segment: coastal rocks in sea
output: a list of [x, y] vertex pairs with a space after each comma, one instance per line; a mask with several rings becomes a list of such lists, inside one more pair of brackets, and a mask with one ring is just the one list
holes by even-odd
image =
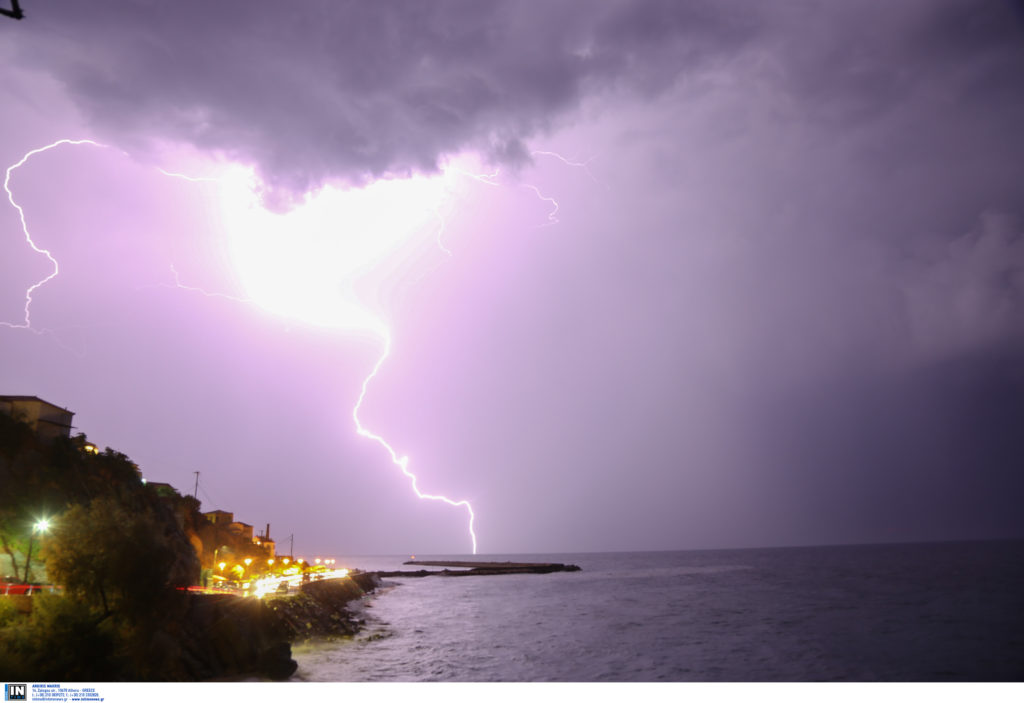
[[313, 638], [326, 638], [356, 634], [362, 622], [346, 608], [349, 602], [360, 598], [375, 585], [372, 580], [359, 574], [357, 578], [336, 579], [310, 582], [302, 585], [298, 594], [271, 599], [268, 606], [284, 627], [291, 641]]
[[291, 657], [291, 645], [286, 642], [276, 642], [264, 650], [258, 663], [258, 670], [272, 680], [282, 681], [288, 679], [297, 670], [297, 663]]

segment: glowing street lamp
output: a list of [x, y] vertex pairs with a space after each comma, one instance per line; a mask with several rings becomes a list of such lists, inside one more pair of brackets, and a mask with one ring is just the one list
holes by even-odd
[[48, 518], [41, 518], [34, 523], [31, 531], [29, 537], [28, 547], [26, 555], [26, 562], [23, 582], [27, 584], [30, 583], [31, 555], [33, 546], [33, 537], [37, 533], [45, 534], [49, 529], [51, 524]]
[[244, 561], [245, 565], [247, 566], [251, 565], [252, 561], [253, 561], [252, 558], [245, 558]]

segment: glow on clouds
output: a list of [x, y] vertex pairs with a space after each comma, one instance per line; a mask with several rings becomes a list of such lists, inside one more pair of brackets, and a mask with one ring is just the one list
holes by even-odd
[[356, 292], [360, 280], [436, 222], [436, 214], [450, 191], [445, 175], [379, 180], [360, 189], [339, 190], [329, 185], [307, 197], [304, 203], [283, 214], [264, 208], [249, 171], [234, 169], [223, 178], [222, 212], [234, 266], [248, 297], [270, 312], [312, 324], [352, 332], [366, 331], [386, 337], [387, 327]]

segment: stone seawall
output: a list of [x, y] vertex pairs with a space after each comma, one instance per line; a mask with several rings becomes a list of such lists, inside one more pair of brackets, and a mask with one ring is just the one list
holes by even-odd
[[356, 634], [363, 623], [347, 609], [348, 603], [358, 599], [375, 588], [378, 582], [374, 574], [355, 574], [349, 578], [310, 582], [302, 585], [297, 595], [267, 599], [267, 605], [286, 628], [290, 641], [299, 641], [313, 637], [321, 638]]

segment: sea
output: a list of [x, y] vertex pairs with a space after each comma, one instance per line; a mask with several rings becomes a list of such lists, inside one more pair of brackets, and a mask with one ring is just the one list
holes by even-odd
[[[355, 605], [366, 626], [357, 636], [339, 641], [297, 646], [292, 653], [299, 665], [293, 680], [331, 682], [593, 682], [1016, 681], [1024, 680], [1024, 540], [1003, 541], [658, 552], [487, 555], [479, 560], [575, 563], [582, 571], [545, 574], [384, 579], [382, 587]], [[402, 565], [406, 557], [338, 557], [338, 563], [368, 571], [418, 568]], [[419, 559], [467, 559], [464, 555], [418, 555]]]

